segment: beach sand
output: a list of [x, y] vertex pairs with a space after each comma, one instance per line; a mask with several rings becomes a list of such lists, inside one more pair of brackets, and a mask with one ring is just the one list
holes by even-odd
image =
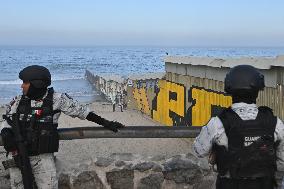
[[[109, 139], [101, 138], [99, 139], [84, 139], [68, 141], [60, 141], [60, 146], [59, 151], [56, 155], [57, 161], [57, 166], [58, 170], [71, 168], [83, 162], [88, 162], [98, 157], [106, 157], [113, 153], [128, 153], [139, 154], [145, 156], [151, 156], [162, 155], [166, 157], [170, 157], [179, 154], [185, 154], [191, 152], [191, 139], [130, 139], [132, 138], [126, 139]], [[109, 120], [119, 121], [127, 126], [159, 126], [160, 124], [154, 121], [149, 117], [136, 110], [126, 110], [123, 112], [118, 111], [114, 112], [112, 110], [112, 105], [105, 102], [95, 102], [90, 105], [90, 109], [94, 111], [99, 115]], [[81, 120], [77, 118], [72, 118], [63, 114], [62, 114], [59, 120], [59, 128], [97, 126], [102, 127], [86, 120]], [[5, 160], [5, 151], [3, 147], [0, 147], [0, 161]], [[6, 174], [1, 164], [0, 169], [0, 176]], [[1, 115], [5, 112], [4, 108], [0, 108]]]
[[[169, 157], [179, 154], [189, 153], [191, 150], [191, 139], [130, 139], [118, 139], [103, 139], [88, 139], [68, 141], [60, 141], [60, 151], [56, 154], [57, 158], [62, 160], [71, 164], [77, 163], [81, 161], [85, 161], [91, 160], [96, 157], [106, 157], [113, 153], [128, 153], [139, 154], [145, 156], [152, 156], [161, 155]], [[112, 113], [112, 105], [107, 103], [96, 102], [91, 105], [91, 109], [103, 117], [109, 120], [114, 120], [122, 123], [128, 126], [158, 126], [162, 124], [155, 122], [150, 118], [140, 112], [133, 110], [126, 110], [123, 112], [117, 111]], [[96, 124], [85, 120], [73, 119], [65, 115], [62, 115], [59, 121], [60, 127], [69, 127], [92, 126], [99, 126]]]

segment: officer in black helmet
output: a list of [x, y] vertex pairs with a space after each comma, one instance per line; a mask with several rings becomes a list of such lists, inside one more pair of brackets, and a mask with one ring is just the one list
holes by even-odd
[[[83, 120], [84, 119], [97, 123], [114, 132], [116, 132], [125, 125], [114, 121], [109, 121], [88, 110], [87, 106], [81, 105], [66, 94], [58, 93], [54, 92], [53, 88], [48, 88], [51, 84], [51, 75], [48, 69], [42, 66], [37, 65], [33, 65], [25, 68], [19, 73], [19, 77], [23, 82], [21, 86], [23, 94], [14, 98], [8, 106], [7, 108], [5, 117], [6, 121], [2, 122], [0, 130], [5, 149], [9, 154], [9, 158], [15, 158], [17, 151], [16, 141], [14, 139], [14, 134], [11, 125], [15, 123], [14, 117], [10, 115], [16, 114], [19, 115], [19, 124], [21, 128], [21, 134], [24, 139], [28, 153], [37, 188], [48, 189], [58, 189], [58, 184], [53, 153], [58, 151], [59, 143], [59, 139], [57, 129], [59, 116], [62, 112], [72, 117], [77, 117]], [[20, 168], [11, 166], [9, 169], [12, 189], [17, 188], [23, 188], [22, 177]]]
[[[36, 100], [42, 98], [47, 91], [47, 87], [51, 85], [51, 76], [49, 70], [43, 66], [33, 65], [34, 66], [29, 66], [25, 68], [19, 73], [19, 77], [23, 82], [22, 88], [23, 88], [24, 95], [25, 95], [31, 99]], [[29, 88], [24, 88], [27, 86], [29, 86]]]
[[199, 135], [195, 140], [193, 146], [193, 150], [197, 156], [202, 157], [206, 156], [210, 154], [217, 166], [217, 170], [218, 174], [216, 184], [216, 189], [271, 189], [276, 188], [275, 173], [277, 168], [276, 163], [282, 163], [284, 159], [283, 148], [284, 126], [281, 120], [275, 116], [270, 108], [263, 106], [257, 108], [256, 101], [259, 91], [265, 88], [264, 77], [255, 67], [248, 65], [238, 65], [231, 69], [225, 77], [225, 91], [232, 96], [233, 103], [232, 106], [222, 111], [220, 115], [211, 118], [207, 125], [203, 127]]

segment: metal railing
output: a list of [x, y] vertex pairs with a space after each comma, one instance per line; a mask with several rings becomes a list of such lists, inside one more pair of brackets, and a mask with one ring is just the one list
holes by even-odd
[[[176, 126], [172, 127], [166, 126], [128, 126], [124, 128], [119, 130], [119, 132], [115, 133], [102, 127], [95, 127], [89, 126], [91, 127], [85, 127], [63, 128], [58, 129], [60, 140], [86, 139], [89, 138], [194, 138], [198, 135], [200, 131], [200, 127], [196, 127]], [[0, 146], [3, 146], [2, 141], [0, 136]]]

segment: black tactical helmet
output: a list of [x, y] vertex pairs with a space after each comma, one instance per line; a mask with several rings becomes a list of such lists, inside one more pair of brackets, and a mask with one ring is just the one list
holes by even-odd
[[229, 94], [233, 94], [239, 91], [256, 92], [263, 89], [265, 86], [264, 81], [264, 77], [255, 67], [248, 65], [239, 65], [234, 67], [227, 73], [227, 74], [225, 78], [225, 91]]
[[25, 68], [19, 73], [19, 78], [25, 82], [27, 81], [31, 83], [35, 88], [44, 88], [48, 87], [51, 83], [51, 75], [48, 69], [45, 67], [37, 65], [33, 65]]

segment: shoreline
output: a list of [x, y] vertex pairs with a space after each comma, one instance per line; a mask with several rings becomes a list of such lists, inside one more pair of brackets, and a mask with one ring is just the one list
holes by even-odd
[[[74, 99], [81, 103], [91, 103], [99, 98], [101, 100], [98, 94], [98, 93], [93, 87], [84, 77], [84, 75], [83, 74], [81, 79], [77, 79], [57, 80], [53, 80], [50, 87], [53, 87], [56, 93], [57, 92], [62, 93], [66, 93]], [[1, 108], [7, 104], [12, 101], [14, 97], [22, 94], [21, 87], [21, 83], [17, 83], [19, 84], [7, 85], [8, 84], [2, 85], [0, 84], [1, 93], [0, 104]]]

